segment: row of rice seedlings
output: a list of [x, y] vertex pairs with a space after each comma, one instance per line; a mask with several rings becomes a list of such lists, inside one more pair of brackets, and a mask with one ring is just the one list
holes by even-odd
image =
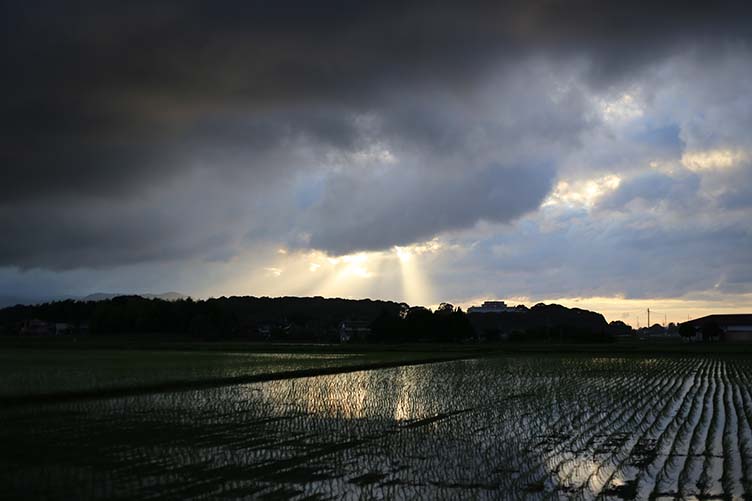
[[687, 453], [686, 461], [678, 479], [679, 487], [679, 494], [685, 497], [700, 494], [701, 489], [697, 485], [703, 472], [705, 448], [710, 429], [715, 397], [718, 390], [718, 374], [721, 364], [715, 361], [709, 379], [709, 388], [703, 400], [703, 405], [700, 411], [700, 417], [694, 428]]
[[[555, 481], [552, 488], [555, 488], [557, 484]], [[673, 377], [672, 380], [675, 381], [678, 379], [675, 377]], [[544, 475], [547, 473], [543, 472], [543, 476]], [[613, 392], [608, 392], [611, 394], [613, 394]], [[598, 392], [594, 392], [592, 393], [596, 393]], [[624, 402], [619, 402], [622, 403]]]
[[739, 429], [738, 434], [740, 438], [738, 445], [742, 459], [742, 468], [743, 476], [741, 481], [743, 486], [743, 490], [748, 494], [752, 494], [752, 431], [751, 427], [752, 419], [752, 398], [750, 395], [750, 387], [752, 384], [749, 379], [749, 372], [750, 366], [743, 369], [737, 369], [734, 374], [739, 381], [735, 387], [735, 406], [738, 417], [738, 425]]
[[[607, 458], [603, 460], [584, 486], [585, 490], [583, 496], [587, 498], [592, 498], [599, 494], [606, 486], [613, 485], [617, 472], [621, 471], [628, 462], [633, 459], [636, 445], [649, 443], [651, 438], [661, 434], [675, 417], [679, 409], [693, 387], [695, 382], [694, 378], [675, 378], [676, 390], [662, 399], [663, 405], [657, 400], [655, 407], [659, 411], [645, 413], [639, 422], [633, 421], [628, 424], [623, 431], [626, 437], [622, 445]], [[634, 477], [628, 479], [623, 475], [618, 479], [623, 485], [626, 480], [634, 481]], [[633, 475], [637, 472], [633, 470]]]
[[[537, 468], [538, 479], [526, 479], [532, 484], [546, 480], [545, 476], [549, 477], [549, 488], [554, 489], [561, 487], [561, 479], [566, 477], [566, 473], [562, 472], [567, 459], [576, 459], [575, 453], [566, 451], [585, 450], [587, 441], [618, 420], [621, 414], [610, 412], [606, 409], [618, 408], [624, 410], [622, 397], [635, 394], [637, 390], [645, 390], [639, 386], [643, 383], [636, 378], [627, 379], [623, 378], [616, 378], [617, 386], [604, 393], [591, 388], [592, 392], [600, 402], [597, 408], [602, 409], [597, 418], [591, 415], [586, 419], [578, 423], [572, 423], [570, 430], [570, 436], [556, 444], [542, 459], [541, 463]], [[665, 379], [659, 379], [648, 382], [648, 392], [638, 393], [645, 399], [648, 395], [667, 383]]]
[[[541, 431], [558, 441], [550, 446], [549, 451], [554, 454], [558, 453], [557, 447], [564, 448], [568, 444], [559, 438], [564, 437], [574, 439], [571, 431], [579, 427], [581, 423], [586, 423], [592, 420], [592, 408], [587, 405], [582, 405], [570, 396], [563, 398], [559, 396], [553, 399], [553, 405], [547, 408], [548, 398], [539, 401], [542, 406], [535, 418], [521, 424], [521, 428], [509, 426], [508, 422], [499, 424], [499, 426], [506, 426], [517, 441], [507, 442], [511, 445], [505, 449], [504, 455], [496, 459], [503, 464], [516, 465], [520, 470], [515, 479], [517, 484], [508, 485], [509, 488], [518, 487], [520, 482], [531, 485], [536, 482], [527, 477], [531, 475], [547, 476], [548, 472], [541, 462], [539, 447], [534, 446], [542, 438]], [[617, 379], [608, 381], [607, 395], [622, 383]], [[575, 379], [559, 386], [568, 389], [580, 384]]]
[[[661, 455], [661, 450], [667, 451], [673, 443], [677, 432], [691, 410], [692, 404], [697, 393], [702, 390], [702, 379], [691, 374], [684, 382], [689, 385], [688, 389], [683, 388], [675, 404], [664, 407], [655, 423], [634, 446], [630, 452], [630, 456], [622, 461], [612, 475], [608, 485], [614, 488], [636, 482], [635, 491], [644, 495], [646, 490], [648, 494], [654, 485], [656, 476], [661, 470], [667, 457], [666, 453]], [[639, 445], [641, 449], [636, 450]]]
[[[658, 387], [654, 393], [652, 392], [644, 396], [642, 400], [632, 405], [622, 407], [622, 411], [614, 414], [614, 419], [603, 428], [599, 429], [596, 434], [590, 437], [583, 447], [583, 452], [570, 461], [570, 470], [572, 465], [580, 467], [578, 471], [572, 471], [562, 482], [562, 486], [571, 490], [577, 490], [596, 472], [603, 459], [596, 458], [595, 452], [597, 439], [602, 436], [613, 436], [618, 434], [633, 433], [636, 423], [641, 421], [663, 399], [664, 395], [680, 391], [682, 386], [681, 382], [672, 377], [661, 378], [662, 386]], [[592, 455], [592, 459], [587, 459], [586, 455]]]
[[726, 386], [725, 382], [726, 364], [719, 364], [719, 369], [716, 379], [717, 386], [712, 403], [711, 416], [703, 450], [698, 453], [704, 456], [702, 472], [697, 482], [696, 487], [701, 495], [707, 497], [713, 497], [721, 495], [724, 491], [721, 481], [723, 474], [723, 460], [731, 451], [724, 451], [723, 438], [726, 421], [726, 411], [725, 403]]
[[[566, 427], [563, 427], [559, 424], [552, 429], [558, 430], [558, 436], [551, 437], [559, 443], [548, 449], [550, 453], [557, 454], [561, 451], [556, 449], [557, 446], [563, 449], [567, 445], [566, 441], [562, 442], [561, 439], [562, 436], [574, 438], [575, 430], [581, 429], [581, 424], [592, 420], [592, 406], [581, 406], [582, 411], [579, 415], [575, 414], [573, 419], [569, 420]], [[538, 465], [539, 473], [545, 474], [546, 468], [540, 469], [541, 465]], [[570, 403], [577, 403], [576, 400], [571, 400]], [[535, 461], [535, 456], [528, 458]], [[612, 387], [609, 393], [613, 393], [614, 389]], [[620, 381], [614, 379], [614, 382], [619, 383]], [[596, 393], [592, 388], [591, 393]], [[525, 475], [523, 472], [522, 478], [524, 479]], [[534, 448], [532, 452], [536, 452]]]
[[722, 469], [721, 487], [720, 492], [738, 498], [744, 493], [742, 484], [743, 476], [743, 461], [740, 449], [740, 425], [735, 400], [738, 389], [738, 385], [734, 382], [736, 369], [735, 365], [729, 364], [725, 369], [722, 378], [726, 390], [723, 404], [726, 410], [724, 428], [722, 439], [723, 460]]
[[702, 406], [710, 387], [710, 379], [706, 376], [712, 371], [713, 365], [709, 362], [702, 362], [697, 372], [697, 376], [700, 386], [691, 400], [687, 399], [688, 406], [685, 413], [680, 414], [674, 422], [677, 426], [672, 426], [667, 429], [668, 433], [661, 437], [656, 448], [657, 454], [638, 481], [637, 490], [638, 496], [646, 496], [652, 492], [658, 494], [674, 493], [678, 492], [680, 474], [684, 467], [691, 442], [702, 413]]

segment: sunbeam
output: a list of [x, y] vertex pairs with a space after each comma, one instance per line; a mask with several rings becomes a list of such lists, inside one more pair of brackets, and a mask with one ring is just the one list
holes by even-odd
[[400, 266], [403, 296], [406, 301], [411, 304], [419, 304], [426, 305], [431, 304], [431, 290], [420, 265], [417, 253], [413, 252], [409, 247], [395, 246], [393, 251]]

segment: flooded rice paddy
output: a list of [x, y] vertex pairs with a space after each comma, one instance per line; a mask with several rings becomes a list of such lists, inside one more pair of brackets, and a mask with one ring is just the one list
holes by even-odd
[[9, 497], [63, 499], [80, 498], [131, 499], [135, 498], [374, 499], [384, 498], [439, 499], [748, 499], [752, 492], [752, 361], [732, 358], [602, 358], [541, 356], [450, 362], [112, 399], [13, 406], [0, 409], [0, 483]]
[[368, 362], [367, 357], [355, 354], [277, 353], [240, 353], [212, 351], [134, 350], [87, 350], [10, 350], [0, 351], [0, 398], [24, 395], [34, 395], [118, 388], [131, 388], [163, 383], [200, 381], [248, 376], [327, 367], [341, 367]]

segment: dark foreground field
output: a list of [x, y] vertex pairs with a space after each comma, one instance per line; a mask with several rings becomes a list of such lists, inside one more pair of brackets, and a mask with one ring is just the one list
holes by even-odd
[[[624, 499], [740, 499], [752, 493], [752, 357], [721, 353], [701, 356], [681, 351], [670, 355], [567, 353], [499, 353], [481, 358], [399, 366], [409, 359], [428, 358], [436, 353], [396, 352], [275, 354], [205, 351], [110, 351], [100, 350], [4, 350], [5, 359], [17, 361], [1, 370], [4, 383], [0, 409], [0, 482], [7, 497], [59, 499], [92, 498], [353, 498]], [[195, 382], [228, 377], [250, 377], [282, 369], [268, 381], [181, 387], [168, 391], [142, 389], [177, 371]], [[89, 370], [71, 386], [64, 381], [72, 366], [84, 367], [90, 358]], [[365, 363], [388, 367], [352, 372], [353, 365]], [[172, 360], [172, 371], [160, 372], [153, 368]], [[351, 372], [315, 375], [320, 372], [334, 372], [338, 363]], [[101, 391], [78, 396], [90, 384]], [[40, 368], [40, 380], [33, 381], [31, 367]], [[443, 355], [468, 357], [470, 349]], [[51, 388], [52, 373], [64, 378]], [[38, 398], [17, 399], [23, 392]], [[107, 393], [117, 387], [122, 395]]]

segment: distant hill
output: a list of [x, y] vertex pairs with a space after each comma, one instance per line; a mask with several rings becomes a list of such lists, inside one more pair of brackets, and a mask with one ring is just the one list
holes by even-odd
[[561, 336], [568, 338], [596, 339], [604, 336], [608, 329], [608, 324], [602, 314], [577, 308], [569, 308], [556, 304], [547, 304], [540, 303], [530, 308], [518, 307], [516, 312], [482, 313], [469, 313], [468, 316], [476, 331], [488, 337], [497, 338], [521, 338], [518, 340], [556, 339]]
[[354, 322], [364, 326], [363, 340], [397, 342], [446, 342], [476, 339], [492, 341], [505, 339], [524, 342], [602, 342], [610, 339], [607, 322], [600, 313], [557, 305], [537, 304], [531, 308], [519, 307], [513, 312], [467, 314], [445, 303], [435, 311], [390, 301], [311, 297], [223, 297], [196, 301], [174, 292], [164, 294], [124, 295], [94, 294], [79, 300], [74, 299], [27, 306], [21, 305], [0, 309], [0, 333], [7, 335], [19, 334], [26, 322], [69, 323], [73, 332], [86, 332], [97, 335], [116, 334], [141, 334], [153, 336], [179, 334], [205, 339], [239, 338], [253, 340], [331, 342], [339, 340], [340, 326], [345, 322]]
[[[105, 293], [101, 292], [87, 295], [87, 296], [62, 295], [58, 296], [44, 296], [34, 297], [22, 296], [0, 295], [0, 309], [17, 305], [35, 305], [59, 301], [73, 300], [76, 301], [98, 301], [109, 300], [119, 296], [123, 296], [123, 293]], [[148, 299], [162, 299], [168, 301], [174, 301], [190, 297], [178, 292], [171, 291], [157, 294], [145, 293], [136, 295]]]
[[254, 338], [258, 332], [279, 331], [286, 339], [305, 340], [332, 340], [337, 334], [339, 324], [344, 320], [358, 320], [370, 323], [383, 313], [397, 317], [407, 306], [399, 303], [366, 299], [360, 300], [314, 297], [303, 298], [295, 297], [225, 297], [194, 301], [175, 292], [159, 295], [120, 295], [110, 298], [105, 294], [90, 295], [82, 300], [71, 299], [35, 305], [21, 305], [0, 309], [0, 332], [11, 335], [19, 331], [20, 325], [33, 319], [51, 323], [66, 323], [72, 325], [74, 331], [84, 329], [92, 334], [139, 333], [152, 335], [167, 334], [188, 334], [204, 339], [233, 337]]
[[3, 308], [16, 305], [29, 305], [42, 303], [47, 302], [54, 300], [61, 299], [59, 298], [35, 298], [16, 296], [4, 295], [0, 295], [0, 308]]
[[[140, 294], [133, 294], [148, 299], [162, 299], [168, 301], [175, 301], [181, 299], [185, 299], [189, 296], [178, 292], [171, 291], [157, 294], [146, 293]], [[100, 301], [112, 299], [124, 295], [123, 293], [94, 293], [81, 298], [70, 298], [83, 301]]]

